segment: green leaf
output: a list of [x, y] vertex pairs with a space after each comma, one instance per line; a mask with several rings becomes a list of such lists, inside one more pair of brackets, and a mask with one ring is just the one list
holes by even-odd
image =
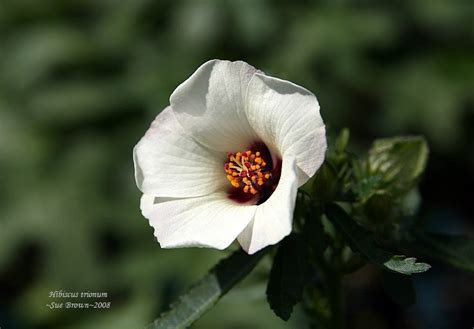
[[382, 192], [378, 192], [373, 194], [369, 197], [364, 205], [363, 209], [365, 214], [367, 218], [372, 219], [376, 219], [371, 222], [380, 225], [390, 223], [393, 217], [393, 208], [392, 208], [394, 201], [392, 196], [387, 193]]
[[408, 242], [416, 251], [428, 257], [431, 257], [438, 260], [463, 270], [474, 272], [474, 239], [461, 236], [452, 236], [440, 234], [429, 233], [413, 232], [412, 241]]
[[385, 184], [389, 184], [393, 188], [403, 191], [409, 191], [416, 183], [416, 181], [424, 170], [428, 156], [428, 147], [424, 137], [396, 137], [392, 138], [376, 140], [369, 151], [368, 160], [369, 170], [372, 175], [381, 175]]
[[360, 223], [368, 227], [381, 231], [394, 228], [390, 225], [411, 216], [417, 209], [416, 196], [416, 185], [425, 168], [428, 156], [428, 149], [426, 141], [421, 137], [394, 137], [396, 138], [381, 139], [374, 142], [365, 159], [352, 162], [353, 174], [353, 180], [351, 186], [357, 201], [354, 205], [354, 210]]
[[421, 196], [419, 192], [418, 188], [413, 188], [403, 197], [400, 203], [400, 208], [399, 210], [403, 217], [412, 217], [416, 215], [421, 204]]
[[410, 276], [402, 275], [394, 273], [387, 271], [382, 271], [382, 284], [385, 291], [392, 300], [401, 305], [406, 305], [404, 306], [412, 305], [416, 303], [416, 292], [413, 286], [412, 278]]
[[304, 287], [310, 278], [310, 267], [302, 234], [292, 234], [282, 241], [275, 256], [270, 275], [267, 288], [267, 299], [271, 308], [277, 316], [286, 321], [290, 318], [294, 305], [301, 301]]
[[269, 249], [269, 247], [253, 255], [248, 255], [242, 250], [237, 251], [217, 264], [208, 274], [195, 285], [188, 290], [188, 292], [181, 296], [177, 302], [171, 305], [170, 310], [163, 314], [146, 328], [150, 329], [179, 328], [186, 328], [199, 318], [204, 313], [215, 305], [217, 301], [252, 270]]
[[408, 258], [402, 255], [395, 255], [390, 252], [383, 249], [377, 242], [373, 233], [360, 226], [339, 206], [335, 204], [331, 204], [326, 209], [326, 215], [334, 224], [339, 230], [353, 251], [360, 253], [365, 260], [371, 263], [378, 265], [387, 270], [408, 275], [415, 273], [420, 273], [428, 270], [431, 265], [424, 263], [416, 263], [416, 258]]
[[334, 201], [339, 191], [337, 172], [328, 162], [324, 162], [320, 168], [319, 168], [312, 185], [315, 200], [322, 203]]
[[335, 144], [335, 150], [337, 153], [341, 153], [345, 152], [349, 140], [350, 134], [349, 130], [347, 128], [343, 128], [336, 139]]
[[406, 274], [421, 273], [430, 269], [430, 265], [425, 263], [416, 263], [416, 258], [411, 257], [407, 257], [403, 255], [393, 255], [390, 259], [383, 263], [385, 267], [399, 273]]

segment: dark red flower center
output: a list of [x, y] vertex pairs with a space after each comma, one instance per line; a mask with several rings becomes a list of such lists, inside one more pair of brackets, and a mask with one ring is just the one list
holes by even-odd
[[269, 150], [264, 143], [258, 142], [253, 144], [245, 151], [233, 152], [229, 152], [224, 167], [227, 177], [227, 179], [232, 186], [228, 190], [228, 194], [229, 198], [239, 203], [245, 203], [260, 204], [266, 201], [277, 187], [280, 178], [281, 168], [281, 160], [278, 158], [273, 158]]

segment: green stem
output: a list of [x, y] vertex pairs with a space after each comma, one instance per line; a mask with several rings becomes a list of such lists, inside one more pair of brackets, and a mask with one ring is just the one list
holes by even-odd
[[327, 295], [331, 313], [331, 322], [330, 320], [331, 329], [344, 329], [344, 298], [342, 282], [342, 277], [341, 273], [334, 271], [331, 275], [327, 277], [328, 283], [327, 287], [328, 287]]
[[[344, 329], [344, 295], [342, 281], [344, 270], [343, 252], [345, 245], [335, 230], [329, 229], [332, 233], [326, 249], [314, 244], [314, 240], [308, 239], [313, 242], [312, 247], [311, 259], [314, 261], [321, 277], [323, 286], [321, 288], [313, 287], [308, 290], [308, 295], [311, 296], [306, 304], [308, 317], [310, 316], [313, 324], [312, 328], [335, 329]], [[324, 232], [324, 228], [321, 222], [321, 215], [325, 209], [317, 209], [313, 204], [313, 209], [310, 214], [316, 217], [312, 223], [316, 223], [320, 225], [316, 227], [309, 227], [310, 222], [306, 221], [305, 224], [308, 225], [305, 229], [309, 232], [317, 230]]]
[[[312, 318], [313, 328], [334, 329], [344, 329], [344, 294], [342, 282], [343, 277], [342, 268], [339, 264], [340, 262], [340, 253], [338, 252], [332, 260], [331, 264], [322, 257], [315, 258], [318, 267], [324, 283], [324, 289], [321, 291], [315, 287], [311, 290], [312, 299], [308, 305], [308, 315]], [[326, 311], [320, 310], [321, 302], [322, 297], [326, 302]]]

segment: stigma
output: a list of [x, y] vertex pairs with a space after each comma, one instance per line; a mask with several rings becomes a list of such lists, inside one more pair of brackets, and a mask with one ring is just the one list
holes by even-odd
[[224, 169], [227, 176], [227, 179], [232, 186], [236, 189], [238, 189], [249, 195], [256, 195], [261, 191], [262, 191], [266, 183], [271, 180], [272, 176], [271, 170], [271, 166], [268, 166], [267, 162], [259, 151], [246, 150], [245, 152], [227, 153], [227, 160], [224, 165]]

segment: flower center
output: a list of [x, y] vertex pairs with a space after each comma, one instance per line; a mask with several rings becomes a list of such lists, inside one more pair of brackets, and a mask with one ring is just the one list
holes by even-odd
[[266, 162], [260, 151], [253, 152], [251, 149], [244, 152], [228, 153], [224, 168], [227, 175], [227, 179], [234, 188], [242, 190], [245, 193], [250, 193], [251, 195], [255, 195], [262, 191], [266, 183], [272, 179], [271, 166]]

